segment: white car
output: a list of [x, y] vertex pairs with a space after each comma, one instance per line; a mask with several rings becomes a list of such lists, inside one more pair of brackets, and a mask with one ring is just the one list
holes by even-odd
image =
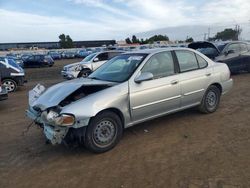
[[86, 77], [102, 65], [108, 60], [124, 52], [122, 51], [104, 51], [106, 52], [101, 52], [93, 53], [89, 55], [80, 62], [75, 63], [64, 66], [62, 71], [61, 72], [62, 76], [67, 79], [70, 79], [82, 77]]
[[26, 112], [29, 117], [42, 127], [47, 140], [53, 144], [70, 143], [84, 144], [90, 150], [98, 153], [107, 151], [113, 148], [120, 140], [124, 129], [137, 124], [165, 115], [193, 107], [197, 106], [200, 111], [207, 114], [215, 112], [219, 106], [221, 96], [229, 91], [233, 85], [233, 81], [230, 77], [230, 72], [228, 66], [223, 63], [216, 63], [201, 53], [191, 49], [183, 48], [169, 48], [165, 49], [152, 49], [130, 52], [118, 55], [110, 60], [86, 78], [81, 78], [63, 82], [55, 85], [47, 89], [43, 86], [39, 85], [29, 93], [29, 108]]

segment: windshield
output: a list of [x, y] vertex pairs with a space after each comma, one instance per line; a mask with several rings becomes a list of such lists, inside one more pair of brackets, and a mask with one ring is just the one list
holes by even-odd
[[87, 62], [91, 60], [96, 54], [97, 53], [93, 53], [89, 55], [82, 60], [82, 62]]
[[20, 70], [21, 70], [21, 67], [12, 59], [8, 59], [8, 61], [9, 65], [10, 65]]
[[89, 78], [114, 82], [121, 82], [125, 81], [133, 74], [136, 69], [145, 58], [148, 54], [125, 54], [114, 57], [110, 60], [104, 64], [90, 75]]
[[222, 45], [218, 45], [217, 48], [218, 48], [220, 52], [222, 52], [226, 45], [227, 44], [220, 44]]

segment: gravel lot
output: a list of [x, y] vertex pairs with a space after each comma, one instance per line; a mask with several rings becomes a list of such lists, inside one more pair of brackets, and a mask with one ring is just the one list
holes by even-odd
[[25, 135], [22, 134], [31, 121], [25, 117], [25, 110], [27, 106], [27, 92], [38, 83], [42, 83], [48, 86], [63, 80], [60, 75], [60, 71], [65, 64], [78, 61], [76, 60], [62, 60], [56, 62], [53, 68], [35, 68], [26, 70], [28, 83], [16, 92], [9, 94], [9, 99], [0, 103], [0, 119], [1, 123], [0, 140], [0, 187], [4, 188], [23, 187], [41, 188], [48, 187], [60, 188], [67, 187], [109, 187], [125, 187], [135, 187], [198, 188], [250, 188], [250, 74], [241, 74], [233, 76], [235, 84], [232, 91], [223, 97], [218, 111], [212, 114], [204, 115], [194, 109], [188, 110], [164, 117], [135, 126], [126, 130], [120, 143], [112, 151], [102, 154], [93, 154], [82, 148], [67, 148], [61, 145], [57, 146], [46, 145], [42, 130], [33, 125]]

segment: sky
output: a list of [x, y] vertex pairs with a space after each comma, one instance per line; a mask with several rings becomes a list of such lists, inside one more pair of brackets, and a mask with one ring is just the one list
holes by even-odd
[[[185, 30], [185, 26], [194, 26], [210, 27], [212, 33], [219, 28], [230, 27], [234, 27], [238, 23], [243, 29], [242, 38], [246, 39], [250, 39], [250, 0], [0, 0], [0, 43], [7, 42], [23, 42], [46, 41], [59, 41], [58, 36], [62, 33], [70, 35], [73, 40], [96, 40], [109, 39], [122, 40], [129, 36], [136, 34], [143, 37], [147, 37], [147, 32], [154, 30], [156, 35], [158, 29], [167, 28], [176, 28], [177, 32], [181, 27], [184, 32], [177, 37], [171, 34], [172, 37], [180, 40], [186, 38]], [[194, 27], [194, 31], [197, 37], [197, 28]], [[189, 35], [192, 36], [192, 29]], [[203, 36], [203, 32], [199, 35]]]

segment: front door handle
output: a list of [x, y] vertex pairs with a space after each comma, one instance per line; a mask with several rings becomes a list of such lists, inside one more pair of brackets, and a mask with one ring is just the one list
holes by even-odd
[[172, 83], [170, 84], [174, 85], [178, 84], [179, 81], [178, 80], [174, 80], [170, 82]]
[[211, 73], [207, 73], [206, 76], [211, 76]]

